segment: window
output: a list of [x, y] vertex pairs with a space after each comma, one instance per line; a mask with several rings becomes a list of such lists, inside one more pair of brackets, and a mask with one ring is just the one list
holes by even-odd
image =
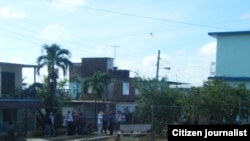
[[135, 95], [140, 95], [140, 91], [136, 88], [135, 89]]
[[15, 73], [7, 72], [2, 72], [1, 75], [2, 79], [1, 83], [2, 87], [2, 94], [9, 94], [14, 93], [15, 89]]
[[89, 94], [93, 93], [92, 92], [92, 87], [88, 87], [87, 92]]
[[124, 82], [123, 85], [123, 95], [129, 95], [129, 83], [128, 82]]

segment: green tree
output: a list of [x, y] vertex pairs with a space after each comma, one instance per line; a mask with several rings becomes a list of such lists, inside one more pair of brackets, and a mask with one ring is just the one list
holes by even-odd
[[43, 47], [42, 55], [37, 58], [37, 65], [38, 63], [37, 71], [39, 76], [40, 74], [41, 67], [42, 68], [46, 66], [47, 67], [48, 77], [47, 82], [49, 86], [49, 93], [50, 100], [49, 107], [54, 109], [55, 103], [54, 103], [56, 91], [57, 85], [57, 80], [59, 77], [59, 70], [60, 68], [63, 72], [63, 75], [66, 76], [68, 68], [72, 63], [69, 59], [71, 56], [71, 54], [69, 50], [60, 48], [60, 46], [56, 44], [48, 45], [44, 44], [46, 45], [41, 46]]
[[145, 122], [152, 123], [153, 125], [153, 131], [157, 134], [161, 134], [164, 128], [166, 128], [168, 124], [172, 124], [173, 122], [177, 122], [180, 116], [181, 108], [179, 102], [183, 94], [179, 89], [174, 89], [169, 87], [169, 85], [166, 81], [162, 80], [163, 81], [157, 81], [156, 79], [136, 78], [134, 82], [134, 86], [140, 91], [140, 95], [137, 101], [136, 102], [138, 106], [137, 109], [136, 113], [145, 124]]
[[182, 106], [184, 108], [185, 114], [191, 122], [197, 118], [200, 119], [200, 122], [206, 122], [212, 124], [231, 124], [236, 122], [236, 118], [240, 116], [240, 119], [246, 118], [249, 114], [248, 110], [250, 105], [249, 104], [250, 100], [249, 96], [249, 92], [246, 88], [244, 84], [234, 85], [230, 85], [229, 83], [219, 80], [213, 80], [209, 81], [205, 81], [202, 87], [195, 87], [191, 88], [187, 95], [181, 100]]
[[25, 87], [24, 86], [21, 92], [21, 96], [27, 98], [38, 98], [37, 94], [37, 90], [40, 89], [44, 88], [43, 87], [43, 84], [38, 82], [34, 83], [29, 86]]
[[87, 89], [91, 89], [92, 90], [92, 94], [94, 94], [95, 98], [95, 119], [97, 116], [97, 110], [96, 101], [98, 97], [98, 100], [102, 99], [104, 91], [105, 91], [105, 88], [107, 91], [107, 86], [109, 82], [110, 84], [111, 77], [110, 75], [104, 72], [103, 72], [98, 71], [94, 73], [93, 76], [92, 76], [88, 78], [83, 81], [84, 87], [84, 91], [87, 91]]
[[[28, 91], [27, 92], [28, 95], [28, 92], [33, 92], [34, 87], [36, 92], [36, 97], [40, 98], [44, 105], [49, 105], [51, 101], [50, 96], [49, 86], [48, 81], [48, 77], [44, 75], [41, 83], [36, 83], [30, 86], [31, 87], [31, 91]], [[57, 95], [55, 95], [55, 101], [54, 101], [58, 107], [65, 105], [65, 101], [69, 99], [68, 98], [63, 96], [64, 95], [63, 91], [64, 92], [65, 85], [67, 84], [67, 79], [59, 79], [58, 82], [57, 91]], [[37, 119], [38, 123], [38, 127], [40, 127], [44, 126], [44, 119], [46, 118], [46, 114], [45, 114], [40, 110], [42, 109], [37, 109], [37, 110], [39, 114]], [[56, 124], [60, 126], [62, 121], [61, 119], [62, 117], [60, 111], [53, 111], [56, 113], [54, 113], [56, 117]], [[50, 112], [51, 108], [45, 108], [46, 113]]]
[[107, 89], [107, 84], [110, 83], [111, 77], [109, 74], [103, 72], [99, 72], [99, 71], [92, 74], [94, 75], [84, 80], [84, 87], [85, 91], [90, 88], [92, 91], [92, 92], [96, 97], [99, 101], [103, 96], [103, 94], [106, 87]]
[[202, 87], [191, 87], [182, 98], [180, 101], [182, 108], [184, 121], [181, 122], [186, 122], [183, 124], [189, 124], [196, 120], [199, 114], [200, 113], [196, 111], [198, 111], [202, 112], [203, 111], [202, 108], [205, 108], [201, 106], [202, 101], [201, 90], [202, 92]]

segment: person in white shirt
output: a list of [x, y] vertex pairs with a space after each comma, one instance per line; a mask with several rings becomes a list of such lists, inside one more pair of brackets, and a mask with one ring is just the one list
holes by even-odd
[[67, 134], [68, 136], [73, 135], [75, 134], [74, 123], [73, 113], [70, 111], [69, 110], [66, 116], [67, 118], [67, 124], [68, 130], [67, 128], [68, 133]]
[[102, 135], [102, 128], [103, 122], [102, 124], [103, 120], [103, 115], [105, 114], [101, 111], [100, 111], [97, 116], [97, 121], [98, 131], [98, 135]]
[[123, 116], [121, 112], [122, 111], [118, 111], [118, 113], [116, 115], [117, 129], [118, 130], [120, 130], [120, 125], [122, 122], [122, 116]]

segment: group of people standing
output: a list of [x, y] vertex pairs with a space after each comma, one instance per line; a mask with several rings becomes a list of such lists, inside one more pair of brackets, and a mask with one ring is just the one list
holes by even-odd
[[76, 131], [78, 135], [83, 135], [85, 131], [86, 123], [85, 116], [80, 112], [75, 118], [74, 113], [75, 112], [68, 111], [65, 117], [64, 116], [64, 121], [63, 123], [66, 128], [66, 133], [68, 136], [72, 135], [76, 135], [75, 134]]
[[[97, 120], [98, 135], [108, 135], [107, 132], [108, 129], [109, 131], [109, 135], [113, 135], [115, 129], [120, 130], [120, 125], [124, 120], [124, 118], [121, 112], [119, 110], [117, 114], [113, 113], [115, 112], [110, 112], [107, 114], [106, 114], [101, 111], [98, 113]], [[115, 128], [116, 127], [118, 128]]]
[[[97, 123], [98, 135], [113, 135], [115, 129], [116, 130], [120, 130], [120, 125], [125, 119], [121, 112], [119, 110], [118, 113], [110, 112], [106, 114], [101, 111], [100, 111], [97, 116]], [[69, 136], [74, 135], [77, 133], [78, 135], [82, 135], [85, 133], [89, 133], [89, 131], [91, 127], [91, 125], [89, 126], [86, 121], [85, 117], [83, 113], [79, 112], [79, 113], [76, 117], [73, 111], [67, 111], [66, 115], [64, 116], [63, 117], [62, 125], [65, 129], [66, 135]], [[55, 118], [53, 113], [50, 113], [48, 117], [47, 115], [44, 134], [46, 136], [55, 136]]]

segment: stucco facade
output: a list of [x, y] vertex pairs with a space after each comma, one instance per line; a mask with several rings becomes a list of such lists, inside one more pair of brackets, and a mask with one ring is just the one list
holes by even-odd
[[[236, 85], [240, 83], [245, 83], [248, 88], [250, 88], [250, 66], [249, 62], [250, 58], [250, 31], [238, 31], [234, 32], [212, 32], [207, 34], [217, 39], [216, 61], [215, 76], [216, 77], [229, 82], [232, 84]], [[215, 77], [209, 77], [210, 79]]]

